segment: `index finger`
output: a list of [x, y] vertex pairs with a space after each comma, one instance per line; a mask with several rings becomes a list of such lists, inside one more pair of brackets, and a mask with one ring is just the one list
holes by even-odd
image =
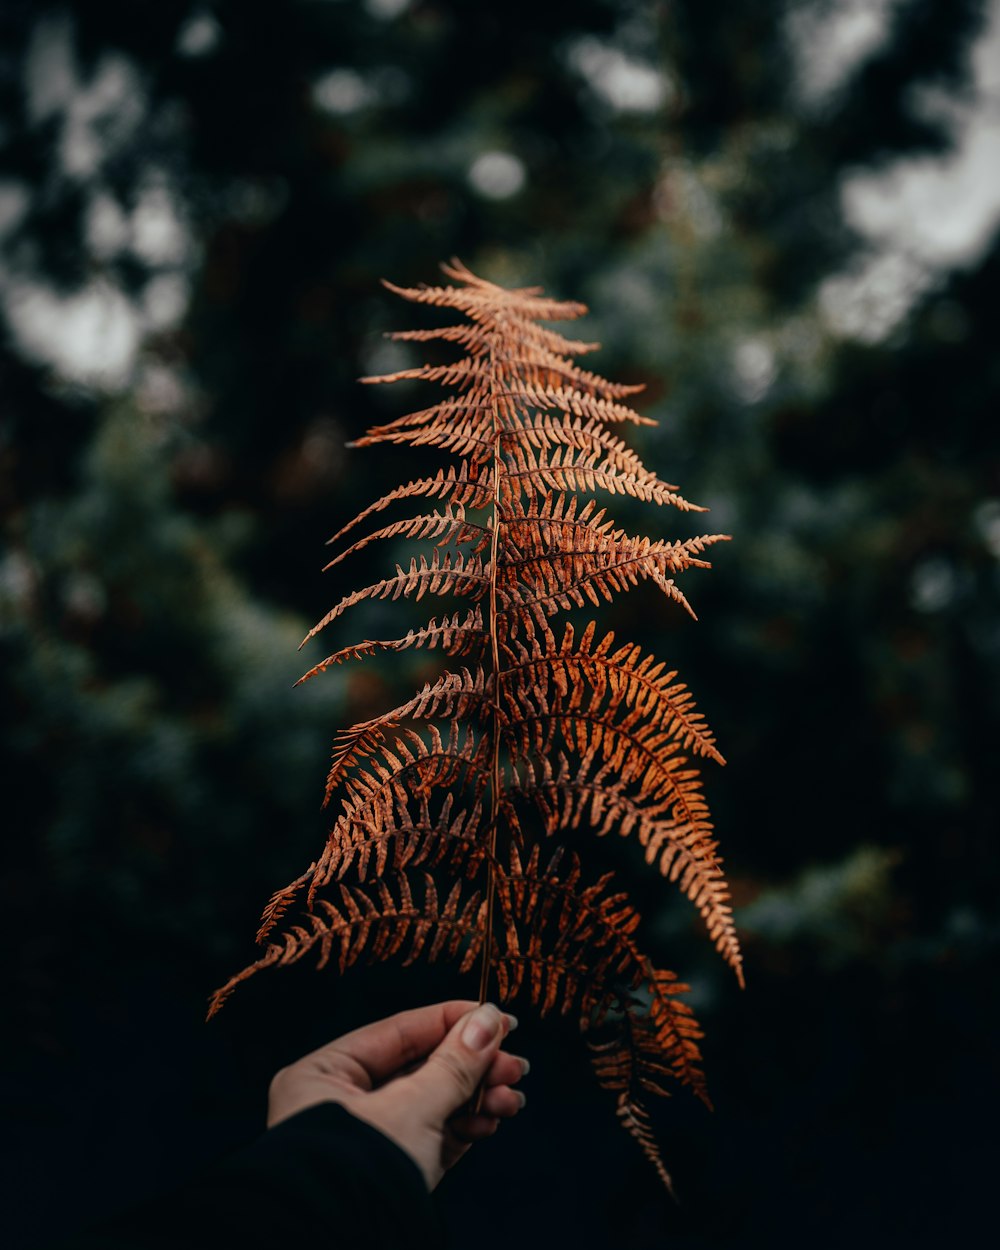
[[[408, 1065], [424, 1058], [437, 1047], [458, 1020], [479, 1005], [475, 1000], [451, 1000], [398, 1013], [343, 1035], [313, 1053], [316, 1058], [326, 1054], [350, 1057], [363, 1069], [372, 1085], [384, 1081]], [[509, 1032], [509, 1016], [508, 1023], [505, 1032]]]

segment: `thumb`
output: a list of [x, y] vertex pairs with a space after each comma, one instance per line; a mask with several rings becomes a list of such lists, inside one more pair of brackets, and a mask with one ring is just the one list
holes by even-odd
[[481, 1005], [461, 1018], [435, 1050], [431, 1053], [423, 1067], [408, 1078], [414, 1107], [427, 1123], [442, 1123], [469, 1100], [491, 1066], [505, 1034], [505, 1018], [497, 1007], [489, 1003]]

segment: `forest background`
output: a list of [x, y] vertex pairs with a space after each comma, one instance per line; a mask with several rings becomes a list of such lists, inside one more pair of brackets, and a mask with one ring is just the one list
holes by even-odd
[[[205, 996], [248, 958], [259, 906], [314, 857], [326, 830], [318, 802], [334, 730], [400, 702], [424, 676], [425, 657], [372, 660], [292, 690], [311, 657], [295, 653], [303, 633], [363, 572], [355, 565], [321, 576], [326, 536], [408, 472], [402, 456], [343, 449], [369, 423], [403, 413], [416, 393], [354, 382], [414, 359], [382, 334], [414, 319], [377, 281], [430, 282], [452, 254], [501, 284], [538, 283], [593, 310], [579, 333], [605, 344], [593, 366], [608, 377], [647, 384], [638, 406], [662, 423], [634, 440], [651, 468], [712, 509], [709, 527], [735, 536], [686, 587], [698, 624], [640, 589], [600, 613], [600, 620], [679, 667], [716, 732], [729, 765], [706, 778], [745, 943], [748, 989], [740, 993], [679, 896], [610, 843], [594, 852], [625, 863], [657, 960], [681, 972], [702, 1022], [714, 1116], [680, 1096], [656, 1109], [656, 1126], [683, 1202], [672, 1206], [591, 1078], [574, 1030], [522, 1013], [519, 1048], [533, 1059], [529, 1110], [463, 1163], [441, 1190], [445, 1222], [483, 1245], [818, 1246], [871, 1235], [923, 1244], [959, 1232], [986, 1181], [987, 1104], [998, 1092], [995, 1021], [1000, 613], [1000, 360], [994, 344], [1000, 210], [1000, 3], [969, 0], [772, 0], [462, 4], [454, 0], [275, 0], [271, 3], [4, 0], [0, 8], [0, 625], [6, 970], [3, 1089], [14, 1244], [66, 1229], [175, 1181], [259, 1131], [269, 1075], [305, 1050], [388, 1010], [476, 989], [447, 970], [380, 968], [337, 977], [300, 967], [255, 981], [206, 1027]], [[357, 609], [345, 643], [400, 621], [398, 606]], [[690, 518], [662, 515], [663, 537], [687, 537]]]

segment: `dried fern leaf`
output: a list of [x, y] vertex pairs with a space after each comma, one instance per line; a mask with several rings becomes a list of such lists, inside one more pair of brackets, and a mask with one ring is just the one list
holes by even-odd
[[490, 579], [480, 558], [473, 556], [467, 558], [460, 552], [453, 557], [447, 552], [442, 559], [435, 549], [429, 562], [423, 556], [411, 560], [409, 568], [405, 570], [397, 565], [394, 575], [346, 596], [311, 629], [301, 645], [305, 644], [350, 608], [365, 600], [371, 599], [396, 601], [401, 598], [420, 600], [428, 593], [439, 595], [453, 595], [477, 599], [487, 593]]
[[[454, 261], [442, 268], [453, 285], [389, 289], [409, 302], [464, 313], [462, 324], [394, 332], [397, 342], [450, 344], [459, 354], [453, 362], [415, 365], [364, 382], [422, 381], [448, 388], [446, 396], [369, 430], [352, 445], [429, 446], [454, 458], [448, 467], [388, 491], [342, 527], [329, 543], [339, 544], [368, 520], [411, 500], [434, 502], [339, 546], [327, 569], [380, 542], [429, 542], [431, 551], [340, 600], [308, 633], [307, 642], [365, 600], [397, 602], [401, 613], [429, 594], [462, 604], [390, 638], [341, 644], [299, 679], [378, 653], [424, 649], [467, 665], [444, 671], [404, 704], [336, 734], [324, 796], [336, 812], [322, 855], [306, 872], [271, 898], [260, 926], [264, 954], [212, 995], [210, 1014], [243, 982], [265, 968], [289, 965], [310, 954], [343, 970], [363, 960], [449, 957], [467, 972], [479, 960], [481, 998], [494, 981], [501, 1002], [525, 994], [541, 1013], [573, 1011], [590, 1043], [598, 1082], [615, 1094], [618, 1118], [669, 1187], [644, 1100], [680, 1084], [708, 1102], [698, 1045], [701, 1034], [675, 973], [655, 967], [637, 945], [641, 917], [607, 872], [585, 883], [586, 837], [616, 834], [637, 845], [638, 860], [675, 884], [700, 913], [711, 940], [742, 983], [742, 961], [721, 860], [696, 761], [724, 762], [713, 735], [676, 669], [595, 623], [554, 625], [558, 613], [604, 604], [647, 583], [694, 616], [677, 578], [710, 566], [704, 553], [729, 536], [710, 533], [675, 539], [627, 533], [607, 513], [602, 497], [618, 495], [688, 513], [705, 511], [652, 471], [618, 433], [624, 426], [656, 424], [628, 404], [642, 386], [612, 382], [574, 363], [598, 345], [564, 336], [540, 322], [577, 319], [585, 310], [581, 304], [547, 298], [539, 288], [503, 290]], [[541, 861], [540, 842], [559, 834], [575, 847]]]
[[479, 477], [469, 475], [467, 465], [463, 464], [458, 471], [451, 465], [447, 471], [441, 469], [434, 477], [414, 480], [387, 493], [354, 517], [327, 541], [328, 545], [332, 545], [369, 517], [402, 500], [413, 498], [424, 498], [449, 499], [456, 504], [463, 504], [472, 508], [485, 508], [493, 498], [494, 486], [492, 475], [487, 473]]
[[502, 478], [505, 488], [505, 500], [509, 501], [531, 491], [544, 496], [552, 492], [604, 490], [611, 494], [623, 494], [660, 505], [672, 505], [683, 511], [702, 512], [706, 509], [687, 500], [671, 489], [670, 485], [646, 470], [627, 472], [615, 467], [613, 453], [602, 456], [599, 451], [573, 455], [575, 449], [569, 445], [536, 450], [527, 444], [523, 443], [503, 453], [505, 469]]
[[480, 650], [490, 639], [483, 627], [482, 612], [477, 606], [460, 619], [459, 613], [443, 617], [440, 622], [433, 619], [423, 628], [410, 630], [403, 638], [387, 640], [368, 640], [341, 648], [308, 670], [294, 685], [299, 685], [331, 667], [349, 660], [358, 660], [381, 651], [396, 652], [423, 647], [429, 649], [437, 648], [450, 657], [461, 657]]
[[478, 555], [490, 545], [491, 530], [467, 520], [463, 506], [459, 504], [453, 508], [449, 506], [443, 511], [420, 515], [382, 527], [354, 543], [336, 556], [324, 568], [324, 572], [376, 541], [395, 538], [418, 540], [437, 539], [438, 548], [453, 542], [457, 547], [467, 543], [475, 543], [471, 554]]
[[430, 719], [435, 717], [462, 718], [474, 711], [480, 711], [488, 697], [486, 675], [480, 667], [473, 671], [462, 669], [457, 673], [446, 673], [434, 683], [429, 683], [408, 702], [372, 720], [358, 724], [338, 735], [327, 781], [324, 802], [328, 802], [337, 785], [347, 772], [381, 745], [389, 731], [405, 721]]
[[306, 924], [293, 925], [279, 940], [271, 943], [259, 959], [226, 982], [210, 999], [209, 1018], [217, 1012], [238, 985], [267, 967], [291, 965], [308, 954], [318, 952], [318, 967], [323, 968], [334, 955], [341, 973], [367, 955], [372, 963], [404, 952], [404, 964], [413, 963], [425, 950], [432, 961], [444, 953], [453, 958], [461, 951], [460, 971], [473, 966], [483, 942], [482, 909], [478, 891], [461, 904], [461, 883], [457, 882], [442, 906], [431, 874], [424, 874], [424, 902], [416, 904], [406, 874], [397, 873], [395, 894], [381, 877], [375, 883], [374, 898], [364, 888], [340, 885], [338, 903], [319, 897]]
[[[489, 355], [495, 344], [495, 338], [488, 329], [475, 323], [427, 329], [389, 332], [386, 337], [395, 341], [425, 342], [436, 341], [450, 342], [466, 348], [476, 355]], [[511, 330], [506, 338], [514, 347], [527, 344], [577, 356], [599, 350], [601, 345], [594, 341], [572, 340], [535, 324], [529, 324], [517, 331]]]
[[530, 802], [540, 813], [547, 836], [584, 827], [603, 837], [613, 832], [624, 838], [634, 834], [644, 850], [646, 862], [657, 866], [661, 874], [675, 883], [699, 910], [713, 944], [743, 984], [742, 957], [734, 926], [728, 891], [709, 823], [703, 820], [698, 826], [670, 817], [670, 800], [650, 801], [633, 792], [593, 755], [574, 765], [560, 751], [556, 770], [548, 757], [525, 763], [509, 784], [509, 792], [514, 799]]

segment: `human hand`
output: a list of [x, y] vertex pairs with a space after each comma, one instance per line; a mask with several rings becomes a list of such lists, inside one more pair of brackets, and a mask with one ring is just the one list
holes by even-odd
[[[495, 1133], [501, 1118], [511, 1117], [524, 1106], [524, 1094], [510, 1087], [528, 1071], [527, 1061], [501, 1051], [500, 1046], [517, 1021], [492, 1005], [455, 1000], [396, 1014], [342, 1036], [279, 1071], [270, 1084], [267, 1124], [269, 1128], [294, 1114], [323, 1101], [335, 1101], [391, 1139], [414, 1160], [432, 1190], [446, 1171], [473, 1143]], [[478, 1113], [470, 1113], [467, 1107], [480, 1083], [486, 1088]]]

